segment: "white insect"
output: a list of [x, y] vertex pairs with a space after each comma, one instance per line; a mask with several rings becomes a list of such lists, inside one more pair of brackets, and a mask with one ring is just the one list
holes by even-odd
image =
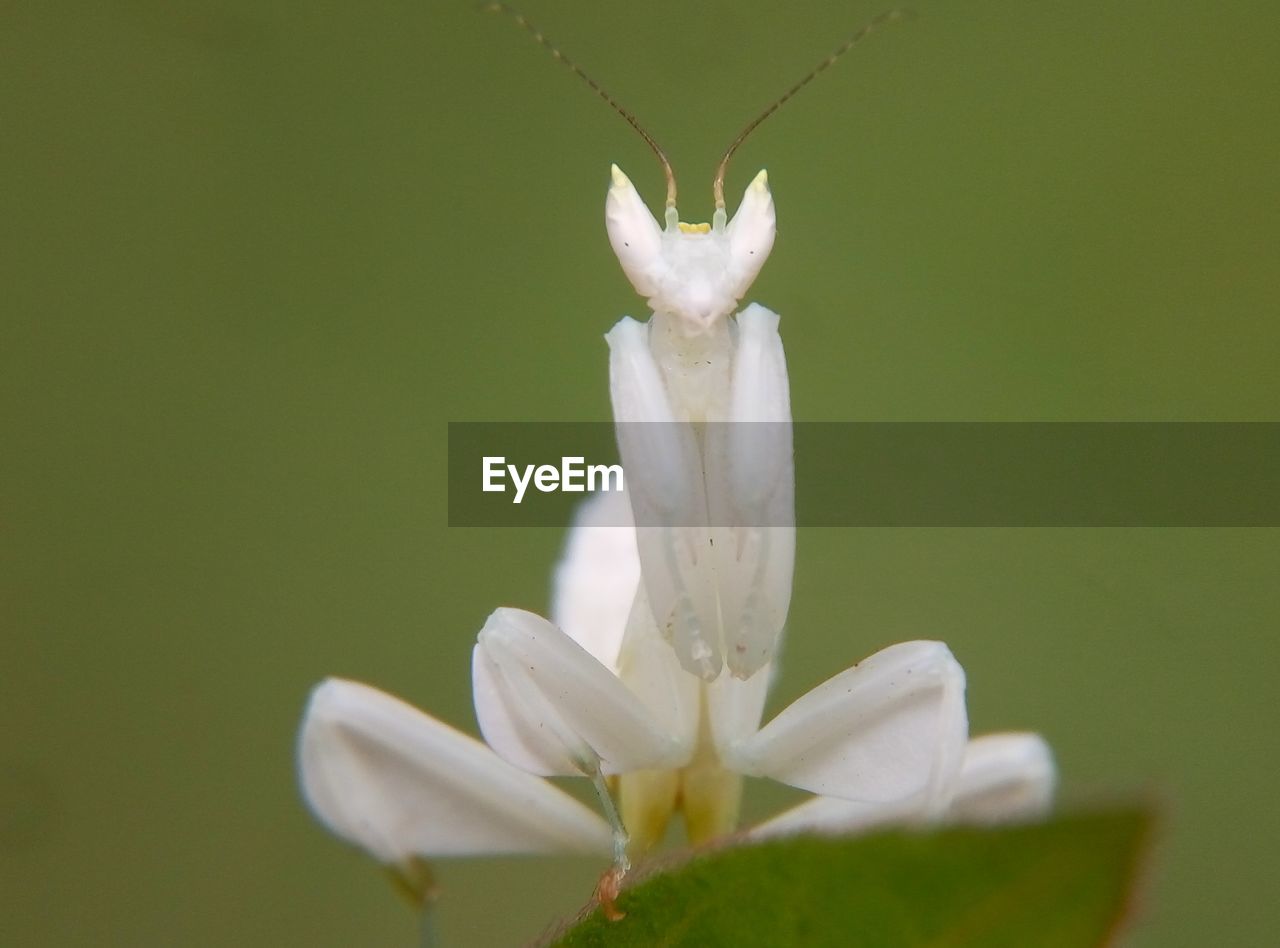
[[[471, 669], [475, 712], [485, 745], [367, 685], [330, 678], [313, 691], [299, 738], [299, 775], [306, 798], [321, 822], [388, 865], [422, 897], [421, 860], [467, 854], [589, 852], [614, 856], [597, 892], [608, 914], [632, 853], [657, 845], [677, 812], [695, 845], [736, 829], [744, 776], [770, 778], [819, 796], [758, 829], [760, 835], [940, 819], [978, 805], [986, 813], [1039, 811], [1047, 804], [1053, 781], [1052, 763], [1040, 738], [1021, 736], [968, 749], [963, 670], [942, 642], [916, 641], [891, 646], [826, 680], [761, 725], [774, 652], [790, 600], [795, 535], [788, 379], [776, 314], [754, 303], [733, 315], [774, 244], [774, 208], [764, 171], [755, 176], [732, 220], [724, 208], [723, 185], [728, 159], [754, 127], [888, 15], [864, 28], [747, 127], [724, 154], [713, 182], [716, 210], [710, 224], [680, 223], [671, 166], [646, 131], [518, 14], [493, 3], [518, 21], [635, 126], [661, 159], [667, 181], [665, 226], [660, 227], [624, 174], [615, 167], [607, 201], [607, 232], [626, 274], [654, 311], [646, 324], [625, 317], [609, 332], [611, 393], [630, 499], [603, 493], [582, 506], [557, 576], [553, 621], [516, 609], [497, 609], [477, 635]], [[596, 789], [607, 821], [533, 775], [587, 777]]]
[[896, 10], [868, 23], [746, 126], [725, 152], [713, 178], [714, 215], [711, 223], [691, 224], [679, 220], [675, 174], [664, 152], [639, 122], [517, 12], [498, 2], [489, 7], [512, 17], [634, 127], [659, 157], [668, 187], [662, 228], [626, 176], [615, 164], [606, 203], [606, 224], [610, 242], [629, 281], [654, 311], [647, 324], [624, 318], [609, 334], [613, 410], [636, 523], [647, 606], [686, 671], [713, 682], [726, 667], [733, 677], [746, 680], [768, 665], [775, 653], [790, 602], [795, 543], [791, 416], [786, 368], [775, 314], [754, 303], [734, 319], [733, 314], [771, 252], [776, 233], [776, 213], [765, 170], [756, 174], [731, 220], [725, 208], [724, 183], [730, 157], [760, 123], [876, 27], [901, 15]]

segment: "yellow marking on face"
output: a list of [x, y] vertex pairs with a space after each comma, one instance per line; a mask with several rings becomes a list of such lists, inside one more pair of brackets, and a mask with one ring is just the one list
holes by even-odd
[[679, 222], [678, 226], [682, 233], [699, 234], [705, 234], [710, 232], [712, 226], [708, 223], [703, 223], [693, 224], [685, 222]]

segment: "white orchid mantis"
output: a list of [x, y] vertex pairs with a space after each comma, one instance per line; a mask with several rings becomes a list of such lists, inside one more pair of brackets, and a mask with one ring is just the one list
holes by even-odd
[[[754, 177], [734, 218], [727, 218], [722, 186], [729, 157], [770, 108], [728, 148], [714, 179], [715, 212], [711, 224], [682, 224], [675, 207], [675, 180], [664, 154], [637, 122], [591, 83], [653, 145], [668, 178], [664, 229], [615, 165], [605, 207], [608, 235], [625, 273], [654, 311], [647, 324], [624, 317], [609, 333], [611, 397], [629, 493], [600, 495], [583, 505], [556, 574], [552, 620], [512, 607], [495, 610], [478, 634], [472, 661], [473, 697], [484, 744], [368, 685], [332, 678], [313, 690], [299, 738], [299, 772], [304, 796], [321, 822], [415, 884], [423, 859], [452, 856], [562, 852], [612, 854], [614, 869], [602, 891], [606, 905], [632, 854], [654, 846], [678, 812], [694, 844], [736, 829], [744, 776], [767, 777], [809, 791], [815, 798], [755, 829], [755, 835], [844, 831], [888, 823], [1031, 816], [1047, 806], [1054, 770], [1045, 744], [1033, 735], [1002, 735], [968, 741], [963, 671], [943, 643], [921, 640], [888, 647], [820, 684], [761, 726], [765, 700], [790, 602], [795, 538], [789, 382], [776, 314], [755, 303], [732, 315], [769, 254], [777, 227], [765, 171]], [[590, 778], [608, 821], [540, 777], [567, 775]], [[832, 55], [815, 73], [862, 38], [868, 26]], [[550, 45], [519, 14], [511, 14], [545, 45]]]

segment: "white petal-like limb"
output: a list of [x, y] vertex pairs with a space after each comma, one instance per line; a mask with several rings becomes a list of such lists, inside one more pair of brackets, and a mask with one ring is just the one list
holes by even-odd
[[477, 717], [486, 741], [507, 761], [530, 772], [545, 775], [588, 775], [678, 765], [689, 753], [674, 736], [655, 722], [655, 715], [612, 672], [561, 631], [539, 616], [517, 609], [496, 609], [480, 632], [473, 654], [473, 690]]
[[545, 853], [582, 853], [606, 855], [611, 851], [611, 827], [589, 809], [551, 785], [508, 764], [482, 744], [386, 693], [357, 682], [330, 678], [314, 688], [302, 724], [298, 746], [299, 778], [304, 796], [316, 817], [338, 836], [362, 848], [384, 864], [401, 865], [416, 857]]
[[1044, 815], [1051, 805], [1056, 783], [1056, 768], [1049, 745], [1040, 735], [1032, 733], [998, 733], [978, 737], [968, 742], [956, 793], [948, 812], [948, 820], [983, 824], [1032, 820]]
[[993, 824], [1033, 820], [1043, 816], [1051, 805], [1055, 781], [1055, 768], [1049, 746], [1039, 735], [1028, 733], [1003, 733], [981, 736], [968, 742], [950, 806], [940, 817], [931, 814], [926, 794], [886, 803], [865, 803], [820, 795], [787, 810], [750, 830], [749, 837], [759, 839], [804, 833], [828, 835], [848, 834], [891, 825], [920, 825], [939, 819], [943, 822]]
[[579, 506], [554, 575], [551, 621], [605, 666], [616, 672], [619, 652], [633, 601], [640, 582], [640, 566], [629, 498], [625, 491], [604, 491], [589, 498]]
[[943, 643], [919, 641], [890, 646], [820, 685], [793, 703], [756, 734], [719, 748], [727, 765], [749, 775], [764, 776], [823, 795], [872, 802], [892, 801], [922, 793], [933, 796], [950, 786], [960, 765], [967, 734], [963, 671]]
[[627, 176], [615, 164], [611, 168], [611, 182], [606, 201], [606, 227], [612, 247], [627, 277], [640, 295], [647, 298], [656, 294], [659, 287], [663, 263], [661, 233], [659, 226]]

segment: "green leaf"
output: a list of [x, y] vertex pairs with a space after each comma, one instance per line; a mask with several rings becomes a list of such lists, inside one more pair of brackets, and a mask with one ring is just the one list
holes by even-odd
[[624, 891], [617, 904], [627, 917], [610, 923], [597, 908], [553, 942], [561, 946], [791, 945], [866, 948], [873, 946], [969, 946], [1071, 948], [1104, 944], [1125, 914], [1152, 819], [1144, 809], [1128, 808], [1059, 817], [1047, 823], [996, 829], [953, 828], [930, 833], [895, 832], [846, 839], [802, 838], [729, 848], [694, 857], [675, 869], [656, 873]]

